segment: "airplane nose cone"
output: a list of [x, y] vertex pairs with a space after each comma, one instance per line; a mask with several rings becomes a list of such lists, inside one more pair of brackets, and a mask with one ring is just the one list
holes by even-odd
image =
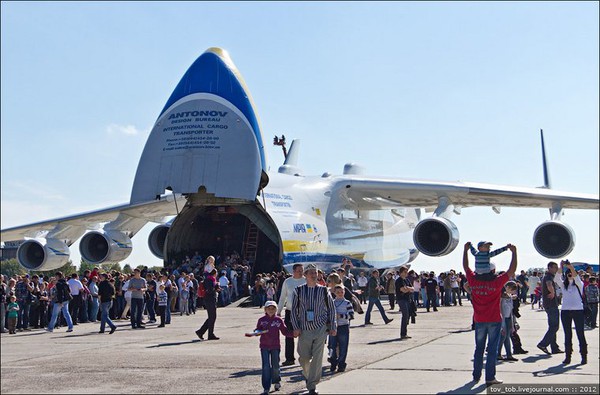
[[[158, 118], [175, 103], [186, 96], [196, 93], [210, 93], [225, 99], [239, 109], [247, 119], [253, 128], [259, 147], [264, 147], [260, 130], [258, 119], [255, 113], [253, 101], [245, 82], [243, 78], [226, 50], [216, 47], [211, 47], [204, 52], [190, 67], [183, 76], [166, 103]], [[261, 148], [261, 164], [264, 172], [267, 168], [263, 150]]]

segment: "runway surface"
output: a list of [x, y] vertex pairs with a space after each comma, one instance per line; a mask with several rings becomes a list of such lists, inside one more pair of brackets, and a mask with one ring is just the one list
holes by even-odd
[[[114, 335], [98, 334], [99, 324], [79, 324], [71, 334], [61, 328], [49, 333], [41, 330], [1, 336], [1, 393], [245, 393], [261, 393], [261, 362], [257, 338], [244, 338], [244, 333], [252, 330], [263, 312], [260, 308], [219, 307], [215, 334], [221, 338], [217, 341], [201, 341], [193, 334], [207, 316], [202, 309], [196, 315], [184, 316], [174, 315], [172, 324], [163, 329], [149, 323], [146, 330], [132, 330], [126, 321], [116, 321], [118, 328]], [[357, 315], [351, 326], [347, 372], [330, 374], [325, 359], [323, 379], [318, 387], [319, 393], [486, 393], [485, 385], [470, 383], [474, 345], [474, 332], [470, 331], [472, 308], [467, 301], [464, 306], [442, 308], [436, 313], [427, 313], [420, 309], [416, 324], [409, 326], [410, 340], [399, 341], [400, 313], [389, 311], [388, 303], [383, 303], [393, 322], [386, 326], [375, 308], [372, 317], [373, 326], [363, 327], [364, 315]], [[527, 355], [517, 355], [519, 362], [499, 362], [497, 377], [506, 383], [553, 384], [596, 384], [596, 392], [599, 379], [599, 350], [598, 329], [585, 331], [589, 345], [589, 363], [581, 367], [576, 340], [572, 365], [561, 365], [563, 355], [545, 356], [535, 346], [546, 330], [546, 314], [525, 304], [521, 308], [520, 333]], [[306, 390], [300, 366], [282, 367], [282, 393], [297, 393]], [[564, 337], [562, 327], [557, 336], [562, 349]]]

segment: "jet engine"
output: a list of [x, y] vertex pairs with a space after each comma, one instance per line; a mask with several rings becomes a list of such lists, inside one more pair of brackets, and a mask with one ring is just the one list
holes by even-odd
[[81, 239], [79, 248], [81, 255], [87, 262], [95, 264], [106, 262], [119, 262], [127, 258], [131, 253], [132, 249], [132, 245], [130, 237], [121, 231], [111, 230], [93, 231], [86, 234]]
[[62, 241], [55, 239], [46, 239], [41, 238], [37, 239], [31, 239], [27, 240], [20, 245], [17, 251], [17, 259], [20, 265], [29, 270], [42, 271], [54, 270], [61, 267], [67, 263], [69, 259], [70, 253], [69, 247]]
[[456, 225], [452, 222], [442, 217], [432, 217], [420, 221], [416, 226], [413, 232], [413, 240], [416, 247], [421, 253], [430, 256], [443, 256], [449, 254], [455, 249], [459, 241], [459, 233]]
[[555, 259], [563, 257], [569, 254], [573, 249], [575, 245], [575, 235], [570, 226], [557, 220], [549, 220], [538, 226], [534, 232], [533, 239], [534, 246], [538, 253], [547, 258], [551, 259]]
[[168, 232], [170, 228], [170, 223], [168, 224], [163, 224], [156, 227], [152, 230], [148, 238], [148, 245], [151, 253], [155, 256], [160, 259], [164, 259], [164, 249]]

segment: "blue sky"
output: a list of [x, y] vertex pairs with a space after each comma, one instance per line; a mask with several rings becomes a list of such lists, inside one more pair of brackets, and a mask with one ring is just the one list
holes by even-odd
[[[407, 3], [403, 2], [258, 3], [250, 2], [153, 2], [107, 3], [1, 2], [1, 224], [3, 228], [128, 202], [136, 167], [150, 129], [180, 77], [204, 50], [215, 45], [228, 50], [253, 95], [266, 143], [276, 134], [303, 140], [300, 164], [305, 174], [340, 173], [347, 161], [365, 165], [369, 174], [454, 181], [458, 180], [536, 187], [543, 183], [538, 129], [544, 129], [553, 188], [560, 190], [598, 194], [599, 69], [598, 2]], [[497, 246], [513, 241], [520, 249], [522, 267], [543, 266], [547, 260], [536, 253], [531, 243], [534, 228], [549, 217], [547, 209], [503, 209], [499, 216], [489, 208], [473, 208], [454, 218], [461, 233], [461, 241], [491, 239]], [[564, 219], [576, 231], [577, 243], [570, 260], [598, 263], [598, 211], [567, 210]], [[146, 240], [152, 224], [137, 234], [129, 263], [155, 265], [161, 263], [147, 251]], [[441, 270], [460, 266], [460, 249], [443, 258], [420, 257], [413, 264], [415, 268]], [[267, 162], [275, 170], [284, 159], [279, 148], [268, 145]], [[72, 247], [72, 258], [79, 263], [78, 243]]]

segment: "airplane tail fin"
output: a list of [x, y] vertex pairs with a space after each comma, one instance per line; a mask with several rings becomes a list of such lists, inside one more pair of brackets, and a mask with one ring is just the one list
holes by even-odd
[[300, 140], [296, 139], [294, 140], [293, 140], [284, 163], [285, 165], [296, 166], [298, 165], [298, 161], [300, 145]]
[[279, 167], [278, 172], [283, 174], [296, 175], [301, 174], [301, 170], [298, 166], [299, 153], [300, 145], [300, 140], [297, 139], [293, 140], [283, 165]]
[[543, 167], [544, 185], [539, 188], [541, 188], [550, 189], [551, 187], [550, 179], [548, 169], [545, 147], [544, 142], [543, 130], [541, 128], [540, 131], [541, 139], [542, 155]]

